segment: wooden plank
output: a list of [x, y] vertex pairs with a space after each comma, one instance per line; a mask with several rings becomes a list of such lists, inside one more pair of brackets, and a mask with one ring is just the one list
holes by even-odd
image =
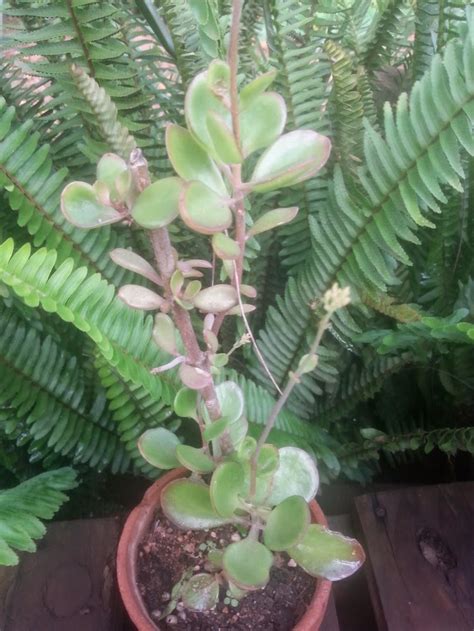
[[45, 538], [38, 543], [38, 551], [34, 554], [23, 554], [20, 565], [16, 569], [3, 571], [0, 575], [0, 630], [5, 631], [123, 631], [124, 616], [115, 581], [115, 555], [121, 524], [119, 518], [109, 518], [50, 523]]
[[356, 508], [365, 539], [365, 547], [369, 557], [368, 569], [372, 571], [373, 604], [378, 616], [379, 629], [390, 631], [470, 631], [474, 628], [474, 494], [474, 482], [409, 488], [398, 491], [368, 494], [356, 499]]

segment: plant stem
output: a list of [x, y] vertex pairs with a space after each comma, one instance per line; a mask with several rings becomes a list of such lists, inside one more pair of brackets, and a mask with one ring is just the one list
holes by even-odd
[[[268, 418], [264, 429], [257, 443], [256, 449], [251, 459], [250, 486], [250, 497], [254, 497], [256, 490], [257, 464], [260, 452], [276, 422], [278, 416], [288, 399], [295, 386], [299, 383], [303, 370], [300, 368], [290, 374], [288, 381], [281, 395], [272, 409]], [[319, 324], [316, 336], [309, 350], [309, 354], [317, 354], [322, 337], [329, 324], [332, 313], [328, 312], [322, 319]]]
[[233, 133], [239, 148], [241, 144], [240, 137], [240, 126], [238, 106], [238, 88], [237, 84], [238, 62], [238, 51], [240, 27], [240, 23], [242, 11], [243, 0], [232, 0], [232, 16], [230, 36], [230, 41], [228, 55], [228, 61], [230, 69], [230, 92], [231, 110]]
[[[190, 316], [188, 311], [179, 306], [172, 298], [172, 293], [170, 287], [170, 279], [176, 268], [176, 257], [166, 228], [160, 228], [149, 232], [157, 266], [163, 282], [165, 297], [172, 305], [173, 320], [181, 335], [186, 351], [187, 358], [191, 364], [205, 370], [210, 371], [206, 354], [200, 349]], [[139, 193], [150, 184], [150, 177], [147, 162], [140, 149], [135, 149], [130, 156], [130, 166], [136, 189]], [[213, 420], [220, 417], [220, 408], [214, 384], [212, 383], [200, 391], [210, 416]]]

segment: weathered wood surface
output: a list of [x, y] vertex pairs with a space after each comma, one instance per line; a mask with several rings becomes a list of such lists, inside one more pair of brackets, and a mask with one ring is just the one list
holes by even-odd
[[453, 484], [407, 488], [403, 490], [369, 494], [356, 498], [356, 506], [364, 537], [364, 545], [369, 557], [367, 564], [373, 603], [380, 631], [473, 631], [474, 624], [474, 483], [457, 483]]
[[47, 534], [38, 544], [38, 551], [34, 554], [23, 554], [20, 565], [15, 568], [0, 568], [0, 631], [122, 631], [124, 627], [124, 615], [115, 582], [115, 553], [121, 526], [118, 518], [71, 521], [49, 524]]

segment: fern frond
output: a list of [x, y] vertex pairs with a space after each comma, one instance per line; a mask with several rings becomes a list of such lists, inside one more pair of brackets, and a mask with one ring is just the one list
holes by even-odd
[[421, 430], [399, 435], [388, 435], [381, 432], [374, 432], [374, 438], [358, 443], [347, 443], [338, 455], [346, 475], [355, 479], [359, 477], [358, 470], [364, 461], [379, 460], [381, 452], [388, 454], [394, 454], [423, 449], [426, 454], [436, 447], [452, 457], [457, 451], [465, 451], [474, 454], [474, 427], [453, 428], [449, 427], [429, 431]]
[[411, 67], [414, 80], [418, 79], [428, 70], [432, 58], [436, 52], [437, 48], [437, 37], [439, 13], [439, 6], [440, 4], [438, 0], [418, 0], [416, 4], [415, 31], [415, 38], [413, 56]]
[[[312, 258], [295, 281], [290, 281], [284, 296], [278, 303], [278, 310], [269, 310], [266, 326], [260, 335], [261, 348], [271, 371], [280, 383], [284, 383], [306, 347], [306, 338], [310, 320], [309, 303], [321, 296], [336, 281], [342, 286], [351, 285], [355, 301], [360, 288], [370, 291], [385, 292], [388, 285], [397, 282], [394, 272], [396, 259], [406, 265], [410, 261], [400, 241], [418, 241], [414, 231], [419, 227], [433, 227], [425, 216], [426, 210], [439, 211], [439, 203], [447, 201], [439, 185], [448, 185], [458, 189], [463, 172], [460, 160], [460, 148], [474, 154], [470, 122], [473, 116], [474, 91], [473, 14], [469, 12], [469, 31], [464, 41], [450, 41], [443, 59], [434, 57], [430, 71], [414, 87], [410, 97], [402, 95], [394, 113], [387, 103], [385, 110], [385, 140], [367, 123], [364, 138], [365, 167], [358, 172], [360, 191], [354, 185], [346, 186], [339, 169], [336, 169], [328, 207], [313, 224], [315, 244]], [[358, 329], [357, 324], [346, 311], [335, 319], [336, 329], [352, 337]]]
[[407, 44], [406, 38], [407, 32], [407, 23], [411, 17], [411, 10], [410, 3], [405, 0], [389, 0], [385, 5], [384, 10], [379, 14], [378, 22], [371, 39], [367, 42], [365, 52], [362, 59], [365, 67], [371, 72], [381, 69], [384, 65], [396, 65], [401, 62], [400, 55], [403, 55], [404, 48]]
[[39, 520], [50, 520], [61, 506], [68, 498], [65, 492], [77, 487], [76, 474], [71, 468], [64, 468], [43, 473], [13, 488], [0, 491], [0, 565], [15, 565], [20, 561], [14, 549], [22, 551], [33, 552], [37, 549], [34, 540], [43, 537], [46, 531], [45, 525]]
[[71, 66], [71, 72], [78, 89], [91, 107], [93, 112], [97, 118], [100, 129], [108, 145], [119, 155], [125, 159], [129, 158], [131, 152], [137, 147], [137, 143], [125, 125], [118, 120], [118, 113], [117, 108], [110, 97], [103, 88], [101, 88], [93, 78], [89, 76], [78, 66]]
[[35, 454], [35, 460], [43, 459], [53, 452], [68, 457], [76, 463], [86, 463], [91, 467], [99, 469], [110, 468], [115, 472], [127, 470], [130, 462], [114, 431], [114, 424], [108, 418], [98, 400], [100, 396], [89, 402], [85, 392], [85, 384], [76, 357], [69, 355], [49, 336], [42, 338], [32, 326], [16, 316], [14, 309], [0, 310], [0, 407], [8, 407], [10, 414], [15, 417], [3, 424], [3, 429], [11, 440], [20, 438], [23, 445], [25, 434], [31, 443], [28, 451]]
[[334, 108], [335, 134], [333, 149], [335, 156], [345, 171], [349, 171], [354, 167], [354, 163], [360, 162], [362, 150], [363, 121], [364, 113], [362, 98], [359, 89], [359, 81], [350, 55], [336, 42], [330, 40], [325, 43], [325, 51], [330, 61], [332, 78], [334, 83], [330, 102]]
[[60, 211], [60, 195], [67, 173], [65, 169], [55, 171], [49, 153], [49, 145], [40, 145], [38, 133], [31, 133], [32, 123], [28, 121], [20, 125], [15, 123], [15, 111], [12, 107], [7, 108], [5, 102], [0, 98], [0, 185], [7, 190], [11, 208], [17, 212], [17, 221], [20, 226], [26, 226], [35, 246], [45, 245], [49, 248], [57, 248], [58, 260], [62, 261], [70, 256], [79, 264], [86, 264], [91, 271], [99, 271], [112, 282], [119, 284], [124, 278], [123, 271], [115, 266], [108, 256], [108, 252], [123, 242], [110, 228], [96, 233], [75, 228], [67, 222]]
[[329, 429], [334, 422], [349, 415], [354, 408], [361, 402], [372, 398], [382, 387], [388, 378], [414, 361], [410, 353], [401, 353], [395, 357], [371, 358], [361, 367], [355, 362], [345, 371], [335, 391], [316, 403], [314, 414], [317, 423]]

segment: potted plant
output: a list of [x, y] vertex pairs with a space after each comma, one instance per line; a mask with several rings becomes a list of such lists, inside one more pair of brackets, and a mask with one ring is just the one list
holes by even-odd
[[[314, 595], [308, 613], [294, 612], [288, 628], [317, 629], [324, 615], [331, 581], [341, 579], [357, 570], [365, 558], [360, 544], [330, 530], [315, 500], [320, 478], [313, 457], [298, 447], [278, 447], [267, 441], [279, 413], [303, 374], [316, 369], [320, 341], [335, 311], [349, 304], [349, 290], [333, 286], [314, 307], [322, 314], [310, 347], [282, 391], [274, 384], [280, 394], [259, 437], [249, 436], [243, 394], [237, 382], [224, 377], [229, 356], [238, 346], [251, 341], [259, 355], [246, 315], [255, 307], [246, 301], [257, 296], [254, 288], [243, 283], [246, 245], [260, 234], [293, 220], [298, 208], [276, 208], [254, 217], [249, 211], [253, 197], [296, 184], [316, 175], [330, 155], [330, 140], [312, 130], [298, 130], [284, 134], [286, 107], [281, 95], [268, 90], [276, 75], [269, 71], [238, 90], [237, 73], [241, 1], [234, 0], [228, 62], [216, 60], [192, 80], [185, 97], [186, 128], [170, 123], [166, 135], [166, 149], [176, 175], [152, 182], [143, 153], [125, 138], [132, 150], [128, 162], [116, 154], [105, 154], [98, 163], [96, 183], [72, 182], [62, 191], [61, 206], [65, 217], [76, 226], [89, 229], [116, 222], [133, 223], [148, 230], [155, 260], [153, 264], [127, 248], [112, 251], [113, 262], [146, 278], [150, 286], [126, 285], [119, 290], [119, 297], [132, 308], [156, 311], [153, 340], [169, 359], [153, 373], [169, 372], [182, 383], [174, 402], [175, 415], [196, 422], [202, 444], [198, 447], [182, 444], [175, 434], [162, 426], [146, 431], [139, 440], [139, 450], [151, 465], [172, 471], [156, 481], [127, 521], [118, 550], [118, 581], [129, 615], [141, 631], [181, 623], [184, 616], [191, 628], [190, 616], [221, 615], [214, 628], [225, 623], [226, 617], [239, 616], [239, 606], [268, 585], [273, 566], [294, 574], [300, 568], [319, 581], [308, 585]], [[180, 555], [183, 544], [194, 563], [180, 569], [181, 558], [169, 573], [167, 590], [159, 579], [163, 607], [151, 609], [146, 589], [157, 592], [155, 576], [149, 586], [141, 584], [145, 552], [160, 550], [153, 536], [164, 529], [174, 542], [161, 541]], [[172, 245], [168, 226], [179, 217], [187, 229], [210, 238], [212, 260], [184, 260]], [[220, 348], [219, 333], [226, 316], [241, 316], [246, 332], [230, 351]], [[90, 80], [79, 68], [72, 71], [85, 86]], [[201, 540], [192, 540], [194, 530], [200, 532]], [[206, 270], [211, 276], [203, 287]]]

